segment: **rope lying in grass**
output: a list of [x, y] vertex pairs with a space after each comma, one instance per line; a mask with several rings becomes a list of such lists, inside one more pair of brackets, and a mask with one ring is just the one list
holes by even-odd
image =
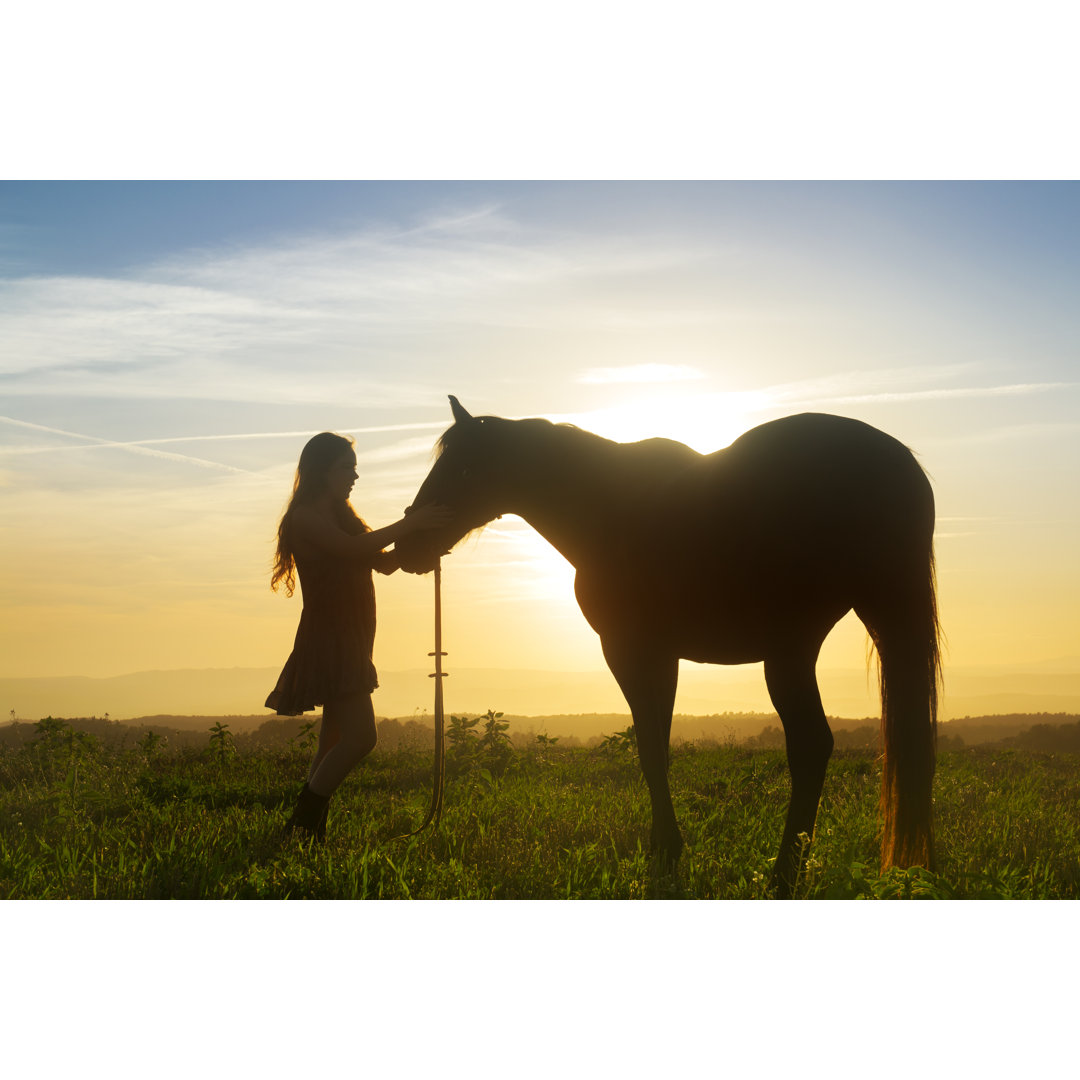
[[447, 675], [442, 669], [442, 657], [447, 655], [442, 649], [441, 606], [441, 560], [436, 562], [434, 573], [435, 652], [427, 654], [435, 659], [435, 672], [428, 676], [435, 679], [434, 717], [435, 721], [435, 747], [432, 800], [427, 815], [421, 825], [415, 831], [393, 838], [404, 839], [420, 834], [433, 820], [437, 826], [441, 818], [443, 795], [445, 755], [444, 750], [444, 733], [443, 680]]

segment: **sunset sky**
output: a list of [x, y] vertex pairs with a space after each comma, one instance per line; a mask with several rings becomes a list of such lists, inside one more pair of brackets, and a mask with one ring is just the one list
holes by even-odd
[[[398, 517], [424, 477], [453, 392], [472, 413], [565, 420], [621, 441], [663, 434], [709, 452], [765, 420], [808, 409], [854, 416], [889, 431], [917, 451], [936, 485], [941, 609], [954, 666], [1027, 664], [1080, 655], [1080, 572], [1075, 555], [1079, 523], [1080, 187], [1071, 183], [5, 183], [0, 185], [0, 524], [5, 572], [0, 671], [4, 676], [115, 675], [147, 669], [277, 667], [288, 654], [301, 601], [270, 593], [268, 572], [275, 529], [303, 442], [325, 428], [355, 436], [360, 473], [353, 504], [376, 527]], [[573, 602], [571, 568], [519, 520], [504, 517], [445, 560], [446, 636], [458, 667], [602, 669], [599, 644]], [[380, 618], [375, 664], [386, 671], [425, 667], [430, 646], [431, 578], [377, 578]], [[861, 667], [866, 634], [850, 615], [825, 645], [823, 666]]]

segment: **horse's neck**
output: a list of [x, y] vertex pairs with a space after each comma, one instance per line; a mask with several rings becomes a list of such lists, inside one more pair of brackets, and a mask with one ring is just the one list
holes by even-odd
[[599, 537], [618, 527], [630, 512], [631, 496], [624, 481], [620, 482], [617, 457], [611, 453], [613, 444], [601, 442], [597, 445], [586, 444], [579, 455], [572, 452], [536, 464], [522, 482], [515, 496], [512, 512], [522, 517], [570, 562], [577, 567], [596, 558]]
[[592, 541], [591, 520], [587, 515], [583, 516], [576, 507], [568, 503], [564, 508], [554, 511], [545, 506], [532, 505], [517, 512], [574, 566], [580, 568], [589, 558], [594, 545]]

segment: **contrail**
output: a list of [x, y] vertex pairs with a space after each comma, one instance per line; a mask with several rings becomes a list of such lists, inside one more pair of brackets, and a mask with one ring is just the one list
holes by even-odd
[[[82, 446], [14, 447], [0, 448], [0, 455], [20, 456], [30, 454], [65, 452], [73, 450], [117, 449], [195, 463], [238, 472], [249, 471], [194, 457], [149, 449], [155, 446], [184, 443], [312, 437], [319, 431], [283, 431], [183, 436], [126, 441], [107, 440], [0, 416], [0, 421], [30, 429], [82, 440]], [[447, 424], [440, 421], [337, 429], [341, 434], [370, 434], [425, 430], [442, 430]]]
[[804, 407], [825, 404], [897, 403], [930, 400], [1020, 395], [1058, 390], [1075, 389], [1080, 383], [1056, 383], [1016, 384], [987, 387], [947, 388], [913, 391], [886, 391], [861, 394], [839, 394], [801, 399], [784, 398], [780, 392], [783, 388], [774, 388], [774, 392], [786, 407]]
[[[310, 437], [319, 433], [319, 429], [307, 431], [287, 431], [188, 436], [142, 440], [117, 445], [145, 445], [204, 441], [265, 439]], [[445, 421], [334, 429], [341, 434], [368, 434], [387, 433], [420, 430], [441, 430], [448, 426]]]
[[[118, 442], [2, 416], [0, 421], [14, 426], [80, 440], [84, 442], [82, 446], [46, 448], [55, 451], [95, 448], [114, 448], [139, 455], [197, 465], [201, 467], [243, 474], [250, 473], [246, 470], [219, 462], [156, 449], [137, 443]], [[26, 451], [19, 448], [13, 448], [7, 452], [21, 453]]]

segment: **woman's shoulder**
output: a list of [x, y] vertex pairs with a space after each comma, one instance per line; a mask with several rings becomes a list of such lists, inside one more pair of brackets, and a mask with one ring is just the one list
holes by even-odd
[[291, 531], [295, 543], [312, 544], [317, 547], [323, 547], [328, 543], [333, 544], [343, 531], [333, 516], [317, 506], [306, 504], [302, 504], [295, 507], [292, 512]]
[[358, 548], [352, 537], [371, 531], [364, 522], [353, 514], [344, 515], [332, 508], [311, 504], [296, 507], [290, 532], [297, 555], [305, 555], [310, 559], [321, 558], [357, 560], [366, 558], [371, 554], [365, 549]]
[[297, 505], [292, 509], [291, 516], [293, 524], [300, 528], [340, 528], [333, 515], [316, 504], [308, 503], [302, 503]]
[[341, 512], [338, 523], [340, 528], [350, 535], [359, 535], [373, 531], [356, 512], [352, 505], [347, 503]]

